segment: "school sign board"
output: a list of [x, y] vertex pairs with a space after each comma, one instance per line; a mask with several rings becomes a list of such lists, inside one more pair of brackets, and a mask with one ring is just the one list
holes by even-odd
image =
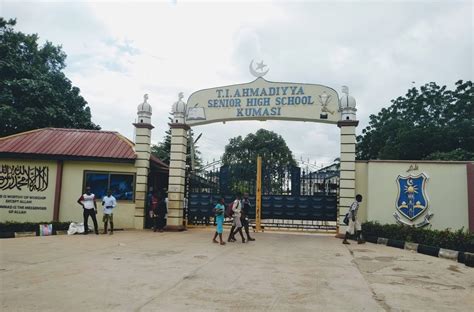
[[325, 86], [314, 84], [271, 82], [259, 77], [253, 82], [201, 90], [191, 94], [187, 102], [186, 123], [191, 126], [220, 122], [238, 120], [285, 120], [319, 122], [335, 124], [340, 120], [338, 93], [333, 89]]

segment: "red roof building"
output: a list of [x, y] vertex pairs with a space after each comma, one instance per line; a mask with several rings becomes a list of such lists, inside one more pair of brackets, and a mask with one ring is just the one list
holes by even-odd
[[[134, 148], [134, 143], [117, 132], [113, 131], [55, 128], [44, 128], [25, 132], [1, 138], [0, 139], [0, 158], [30, 158], [56, 160], [86, 160], [133, 163], [137, 157]], [[168, 166], [158, 158], [152, 155], [150, 158], [152, 164], [161, 169], [168, 169]]]
[[116, 132], [110, 131], [71, 129], [49, 128], [44, 128], [21, 133], [5, 137], [0, 139], [0, 154], [5, 157], [21, 157], [42, 156], [51, 159], [79, 159], [92, 158], [95, 160], [113, 160], [129, 162], [133, 162], [136, 157], [133, 142]]
[[[100, 200], [110, 190], [118, 202], [118, 209], [115, 210], [116, 226], [124, 228], [141, 228], [150, 224], [146, 203], [146, 197], [151, 190], [162, 193], [167, 189], [169, 167], [162, 161], [148, 152], [149, 139], [136, 144], [117, 132], [111, 131], [53, 128], [43, 128], [0, 138], [0, 202], [0, 220], [22, 222], [63, 221], [80, 221], [83, 217], [82, 208], [77, 202], [79, 196], [85, 192], [86, 187], [90, 187], [96, 197], [97, 205], [100, 206]], [[98, 209], [99, 216], [103, 210]], [[149, 163], [145, 160], [149, 156]]]

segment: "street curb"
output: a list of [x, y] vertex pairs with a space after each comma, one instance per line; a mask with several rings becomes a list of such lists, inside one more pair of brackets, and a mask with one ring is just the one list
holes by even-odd
[[[38, 232], [39, 231], [29, 231], [27, 232], [0, 232], [0, 239], [20, 238], [29, 237], [33, 237], [40, 236]], [[65, 230], [58, 230], [53, 232], [51, 235], [47, 235], [47, 236], [66, 235], [67, 235], [67, 231]]]
[[400, 249], [404, 249], [405, 247], [405, 243], [404, 241], [396, 240], [389, 239], [387, 243], [387, 246], [398, 248]]
[[0, 232], [0, 239], [4, 239], [15, 238], [15, 232]]
[[27, 237], [31, 237], [36, 236], [36, 232], [14, 232], [14, 237], [16, 238]]
[[418, 245], [420, 244], [415, 243], [405, 242], [404, 247], [404, 249], [413, 251], [417, 252], [418, 250]]
[[474, 253], [457, 251], [455, 250], [446, 249], [427, 245], [408, 242], [398, 240], [394, 240], [381, 237], [375, 237], [367, 237], [366, 241], [372, 243], [411, 251], [423, 254], [441, 258], [450, 260], [455, 261], [459, 263], [463, 263], [469, 267], [474, 267]]
[[459, 252], [458, 251], [448, 250], [450, 249], [445, 249], [441, 248], [439, 251], [438, 257], [457, 261], [458, 259]]
[[474, 267], [474, 253], [465, 252], [464, 254], [465, 258], [464, 261], [465, 259], [465, 265], [470, 267]]

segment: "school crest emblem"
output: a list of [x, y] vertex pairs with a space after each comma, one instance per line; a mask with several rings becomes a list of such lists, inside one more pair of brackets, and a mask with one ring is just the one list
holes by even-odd
[[[394, 216], [398, 222], [409, 225], [419, 227], [429, 224], [429, 219], [433, 216], [428, 210], [428, 200], [425, 189], [426, 189], [426, 184], [428, 180], [428, 176], [424, 173], [421, 173], [415, 176], [413, 175], [403, 176], [399, 175], [396, 180], [398, 189], [398, 194], [396, 202], [396, 206], [398, 213], [395, 211]], [[423, 215], [425, 216], [422, 222], [415, 224], [414, 220]]]

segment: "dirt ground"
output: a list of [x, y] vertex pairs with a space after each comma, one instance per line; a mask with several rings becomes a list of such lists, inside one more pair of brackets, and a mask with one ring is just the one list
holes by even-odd
[[255, 233], [256, 241], [244, 244], [237, 242], [221, 246], [211, 243], [212, 229], [194, 229], [179, 233], [155, 233], [147, 231], [133, 231], [117, 232], [112, 236], [106, 235], [34, 237], [0, 240], [0, 295], [1, 311], [278, 311], [471, 311], [474, 306], [474, 270], [456, 262], [374, 244], [343, 246], [340, 239], [326, 235], [278, 233]]

